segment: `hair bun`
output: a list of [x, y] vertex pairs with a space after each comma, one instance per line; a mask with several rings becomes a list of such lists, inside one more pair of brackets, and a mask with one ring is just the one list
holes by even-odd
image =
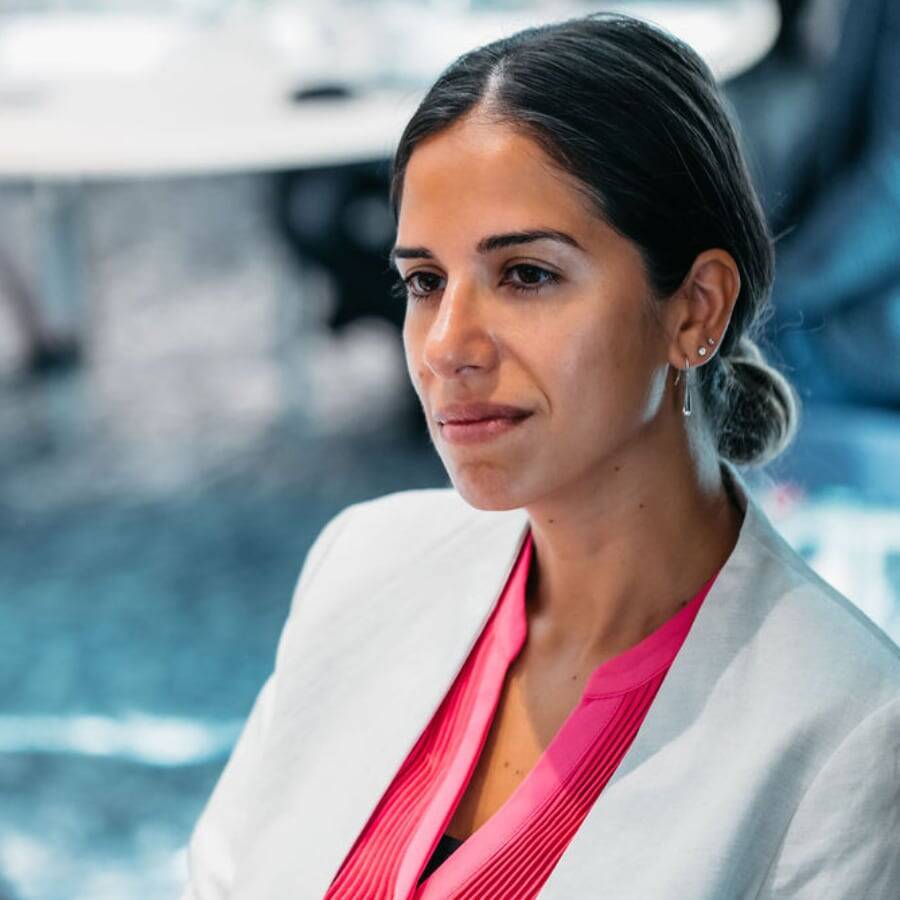
[[726, 390], [728, 399], [719, 436], [718, 451], [720, 455], [735, 464], [761, 466], [778, 456], [794, 440], [799, 424], [801, 401], [794, 387], [778, 370], [768, 363], [759, 347], [753, 339], [744, 334], [732, 352], [721, 359], [728, 373]]

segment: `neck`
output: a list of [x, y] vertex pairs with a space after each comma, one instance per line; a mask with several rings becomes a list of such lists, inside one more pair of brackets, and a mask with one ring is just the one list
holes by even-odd
[[691, 456], [675, 457], [661, 467], [658, 456], [650, 463], [612, 461], [598, 473], [594, 489], [578, 491], [578, 498], [548, 498], [528, 507], [533, 541], [533, 555], [526, 594], [529, 624], [528, 650], [537, 655], [596, 665], [639, 642], [687, 604], [731, 555], [744, 517], [726, 485], [716, 457], [699, 466]]

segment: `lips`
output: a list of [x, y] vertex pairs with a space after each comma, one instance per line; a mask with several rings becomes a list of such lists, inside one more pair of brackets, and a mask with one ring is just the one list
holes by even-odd
[[531, 413], [514, 417], [497, 417], [465, 422], [446, 422], [440, 425], [440, 435], [448, 444], [462, 445], [480, 444], [487, 441], [499, 440], [501, 436], [516, 432], [526, 427], [524, 423], [530, 418]]
[[435, 414], [435, 419], [440, 424], [457, 424], [477, 422], [493, 419], [518, 419], [530, 415], [532, 411], [510, 405], [485, 402], [476, 402], [464, 404], [451, 404], [440, 409]]

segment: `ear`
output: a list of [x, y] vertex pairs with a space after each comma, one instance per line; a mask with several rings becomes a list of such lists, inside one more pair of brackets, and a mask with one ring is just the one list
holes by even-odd
[[[698, 255], [679, 288], [666, 305], [667, 312], [672, 316], [669, 322], [670, 345], [668, 349], [670, 363], [677, 369], [684, 369], [686, 356], [692, 368], [707, 363], [717, 353], [729, 323], [741, 286], [740, 273], [733, 257], [721, 247], [704, 251]], [[708, 338], [713, 338], [714, 343], [710, 344]]]

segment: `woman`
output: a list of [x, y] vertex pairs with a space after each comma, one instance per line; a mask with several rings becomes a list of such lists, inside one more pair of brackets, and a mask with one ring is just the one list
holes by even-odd
[[626, 16], [599, 14], [518, 33], [468, 53], [444, 71], [408, 124], [397, 147], [391, 198], [398, 221], [394, 263], [407, 304], [403, 335], [408, 371], [453, 487], [399, 492], [345, 508], [322, 529], [303, 566], [271, 674], [191, 838], [187, 898], [583, 898], [719, 900], [726, 898], [894, 898], [900, 876], [897, 848], [900, 654], [889, 638], [804, 563], [768, 521], [736, 466], [766, 463], [788, 444], [796, 428], [797, 402], [791, 385], [765, 363], [756, 345], [772, 278], [773, 248], [732, 127], [709, 70], [690, 49], [660, 30]]

